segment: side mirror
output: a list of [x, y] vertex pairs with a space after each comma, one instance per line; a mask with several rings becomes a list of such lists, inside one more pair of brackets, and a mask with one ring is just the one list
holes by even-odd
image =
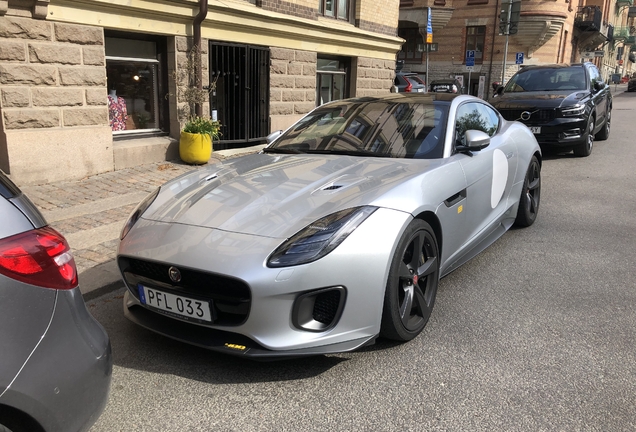
[[498, 96], [501, 96], [504, 92], [504, 86], [501, 86], [497, 87], [497, 88], [495, 92]]
[[599, 91], [603, 89], [605, 87], [605, 83], [600, 81], [595, 81], [593, 87], [595, 91]]
[[490, 136], [483, 131], [475, 130], [469, 130], [465, 132], [465, 145], [460, 145], [456, 146], [456, 150], [459, 152], [465, 153], [472, 157], [472, 151], [477, 151], [482, 149], [486, 147], [490, 144]]
[[276, 131], [271, 132], [266, 138], [268, 144], [269, 144], [279, 137], [282, 133], [284, 131], [280, 130], [276, 130]]

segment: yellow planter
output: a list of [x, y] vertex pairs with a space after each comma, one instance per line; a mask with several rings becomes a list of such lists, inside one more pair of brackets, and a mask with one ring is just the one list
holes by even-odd
[[204, 164], [208, 162], [211, 156], [212, 150], [212, 141], [210, 135], [200, 134], [193, 134], [182, 131], [180, 135], [179, 150], [180, 157], [184, 162], [194, 164]]

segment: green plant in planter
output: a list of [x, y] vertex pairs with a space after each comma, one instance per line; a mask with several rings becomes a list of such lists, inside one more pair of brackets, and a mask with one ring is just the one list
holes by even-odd
[[185, 124], [180, 136], [179, 149], [180, 156], [183, 161], [187, 163], [198, 164], [206, 164], [211, 157], [213, 140], [218, 139], [220, 135], [220, 123], [207, 117], [202, 117], [196, 116], [190, 118]]
[[185, 123], [183, 130], [185, 132], [193, 134], [202, 134], [209, 135], [212, 141], [219, 138], [220, 134], [220, 123], [209, 118], [205, 117], [198, 117], [194, 116]]

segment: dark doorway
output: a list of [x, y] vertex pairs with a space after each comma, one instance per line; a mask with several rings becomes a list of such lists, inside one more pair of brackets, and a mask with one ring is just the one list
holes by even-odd
[[264, 142], [269, 130], [269, 48], [246, 45], [230, 44], [222, 44], [211, 42], [209, 51], [210, 71], [210, 104], [211, 116], [216, 115], [221, 124], [221, 141], [214, 144], [215, 149], [225, 149], [245, 147], [260, 142]]

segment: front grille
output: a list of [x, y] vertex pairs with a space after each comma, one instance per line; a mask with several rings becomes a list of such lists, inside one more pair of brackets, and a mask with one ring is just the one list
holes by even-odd
[[341, 292], [338, 290], [331, 290], [326, 292], [321, 293], [316, 296], [313, 312], [313, 319], [326, 325], [330, 325], [334, 320], [339, 309]]
[[[512, 121], [516, 120], [533, 124], [537, 124], [550, 122], [556, 118], [556, 109], [542, 109], [538, 110], [534, 109], [499, 109], [499, 111], [503, 117], [507, 120]], [[521, 120], [522, 113], [527, 111], [527, 112], [531, 113], [529, 120]]]
[[137, 285], [141, 284], [177, 295], [188, 296], [204, 300], [211, 300], [214, 308], [213, 314], [216, 318], [213, 324], [224, 325], [239, 325], [247, 319], [251, 304], [251, 293], [248, 285], [239, 280], [216, 274], [178, 266], [182, 279], [178, 282], [171, 281], [168, 270], [172, 265], [157, 262], [123, 257], [119, 257], [118, 264], [126, 283], [133, 293], [138, 299]]

